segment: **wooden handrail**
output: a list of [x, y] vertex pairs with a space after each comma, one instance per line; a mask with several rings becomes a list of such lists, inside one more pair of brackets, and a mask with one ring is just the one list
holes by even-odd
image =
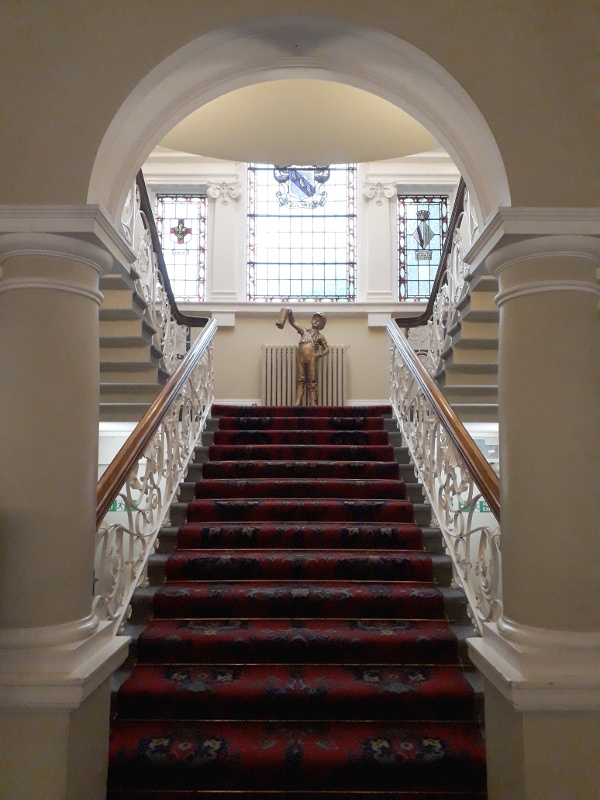
[[211, 320], [188, 352], [185, 358], [134, 430], [98, 482], [97, 499], [96, 524], [99, 526], [129, 475], [143, 454], [146, 447], [177, 396], [181, 388], [208, 347], [217, 328], [217, 320]]
[[158, 266], [163, 278], [163, 282], [171, 308], [171, 312], [174, 318], [179, 324], [190, 327], [204, 327], [210, 318], [190, 316], [182, 313], [179, 309], [176, 302], [167, 270], [150, 200], [141, 169], [136, 176], [136, 182], [140, 196], [140, 209], [144, 215], [150, 232], [153, 249], [157, 257]]
[[475, 443], [438, 387], [430, 377], [419, 359], [400, 330], [396, 326], [392, 320], [388, 320], [387, 328], [394, 344], [400, 352], [407, 366], [436, 413], [447, 433], [459, 452], [494, 516], [500, 522], [500, 490], [498, 477]]
[[416, 327], [426, 324], [432, 316], [435, 300], [442, 285], [447, 280], [446, 261], [450, 253], [455, 230], [458, 224], [460, 216], [464, 210], [464, 200], [466, 185], [462, 177], [459, 183], [446, 237], [444, 243], [438, 268], [426, 309], [422, 314], [412, 317], [398, 317], [395, 321], [399, 327], [407, 328]]

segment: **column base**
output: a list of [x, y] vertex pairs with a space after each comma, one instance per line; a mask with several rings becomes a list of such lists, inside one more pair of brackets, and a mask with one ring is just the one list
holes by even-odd
[[65, 624], [40, 628], [0, 629], [0, 739], [3, 743], [0, 761], [3, 796], [15, 800], [105, 800], [110, 708], [110, 675], [126, 659], [130, 637], [112, 635], [114, 625], [90, 616]]
[[547, 630], [520, 625], [504, 617], [498, 623], [485, 623], [482, 638], [468, 640], [470, 658], [485, 677], [485, 717], [488, 758], [488, 798], [492, 800], [571, 800], [594, 797], [596, 773], [593, 753], [598, 731], [598, 708], [600, 697], [599, 634]]
[[75, 709], [104, 682], [125, 659], [128, 653], [129, 637], [113, 636], [114, 625], [108, 622], [99, 622], [97, 618], [90, 617], [70, 623], [42, 628], [8, 629], [0, 630], [0, 708]]
[[496, 622], [484, 624], [482, 638], [468, 640], [470, 658], [482, 673], [517, 710], [561, 710], [597, 708], [600, 703], [600, 634], [593, 632], [586, 633], [545, 630], [517, 624], [505, 617]]

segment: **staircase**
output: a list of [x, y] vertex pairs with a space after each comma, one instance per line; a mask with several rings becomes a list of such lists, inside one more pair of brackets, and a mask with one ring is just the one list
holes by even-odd
[[464, 666], [464, 640], [469, 633], [460, 592], [449, 587], [450, 566], [440, 550], [439, 532], [428, 527], [429, 511], [398, 433], [388, 433], [384, 416], [389, 408], [252, 408], [214, 407], [219, 420], [212, 445], [199, 447], [169, 527], [162, 531], [159, 550], [150, 569], [150, 587], [138, 590], [129, 632], [134, 636], [132, 670], [116, 692], [108, 796], [112, 800], [182, 800], [189, 797], [316, 800], [485, 798], [485, 759], [473, 676]]
[[154, 400], [169, 376], [161, 365], [162, 352], [153, 341], [156, 330], [147, 320], [147, 304], [136, 286], [137, 273], [122, 271], [100, 277], [100, 289], [104, 297], [100, 312], [100, 421], [139, 422]]
[[449, 324], [445, 349], [442, 353], [442, 364], [435, 378], [447, 399], [462, 422], [495, 422], [498, 418], [498, 340], [499, 312], [493, 300], [498, 291], [498, 282], [493, 276], [476, 274], [466, 277], [465, 293], [457, 305], [455, 313]]

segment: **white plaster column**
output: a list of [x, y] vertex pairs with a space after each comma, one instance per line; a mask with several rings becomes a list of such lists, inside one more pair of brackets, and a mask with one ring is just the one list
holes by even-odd
[[238, 206], [241, 193], [241, 182], [224, 180], [220, 182], [209, 182], [207, 192], [209, 199], [209, 222], [211, 233], [212, 248], [210, 273], [207, 277], [207, 302], [237, 302], [240, 289], [238, 278], [238, 229], [240, 212]]
[[[108, 677], [126, 655], [127, 638], [111, 636], [110, 628], [92, 615], [99, 397], [99, 275], [113, 264], [112, 256], [98, 245], [69, 236], [40, 233], [10, 233], [0, 237], [0, 384], [0, 730], [3, 785], [13, 800], [57, 800], [82, 798], [102, 800], [106, 763], [109, 698]], [[88, 737], [86, 747], [82, 748], [81, 737]]]
[[363, 184], [363, 193], [365, 200], [363, 207], [363, 220], [361, 224], [361, 243], [366, 252], [363, 252], [361, 260], [365, 283], [364, 290], [364, 301], [375, 303], [396, 303], [398, 299], [398, 270], [392, 266], [398, 262], [396, 226], [396, 183], [388, 181], [375, 181], [366, 179]]
[[566, 800], [594, 796], [593, 730], [597, 723], [600, 642], [597, 595], [598, 533], [598, 500], [600, 409], [598, 394], [599, 345], [597, 268], [600, 263], [600, 240], [584, 235], [544, 235], [502, 241], [486, 255], [486, 266], [499, 280], [500, 335], [499, 348], [499, 423], [500, 429], [503, 592], [504, 612], [497, 624], [486, 624], [482, 639], [469, 640], [471, 656], [486, 678], [486, 719], [490, 800]]

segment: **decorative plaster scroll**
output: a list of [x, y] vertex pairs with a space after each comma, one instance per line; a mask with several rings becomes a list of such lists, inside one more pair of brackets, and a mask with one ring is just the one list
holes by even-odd
[[215, 200], [220, 197], [222, 198], [221, 203], [223, 205], [228, 205], [229, 199], [237, 200], [241, 193], [241, 184], [238, 182], [231, 182], [223, 181], [219, 183], [208, 183], [207, 195]]
[[383, 205], [383, 197], [390, 199], [396, 195], [396, 187], [395, 183], [388, 183], [365, 181], [363, 184], [363, 190], [365, 198], [369, 200], [376, 198], [376, 205]]

